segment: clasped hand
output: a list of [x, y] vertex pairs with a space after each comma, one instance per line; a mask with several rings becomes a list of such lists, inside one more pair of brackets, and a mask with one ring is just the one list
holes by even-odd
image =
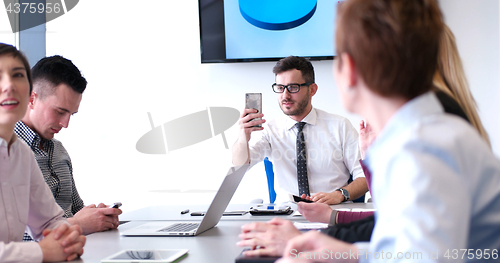
[[83, 254], [83, 248], [86, 242], [86, 237], [82, 235], [82, 229], [77, 225], [70, 226], [66, 224], [62, 224], [54, 229], [44, 229], [42, 233], [44, 237], [39, 243], [42, 250], [44, 262], [50, 262], [67, 260], [68, 261], [74, 260]]
[[300, 235], [301, 233], [293, 224], [292, 222], [278, 218], [275, 218], [267, 222], [255, 222], [242, 226], [242, 233], [238, 236], [241, 240], [236, 244], [241, 247], [248, 246], [254, 249], [244, 252], [245, 256], [280, 256], [282, 255], [288, 241], [294, 237]]

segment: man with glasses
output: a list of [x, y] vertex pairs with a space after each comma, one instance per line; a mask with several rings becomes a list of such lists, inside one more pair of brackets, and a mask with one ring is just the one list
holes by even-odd
[[[358, 134], [353, 126], [346, 118], [317, 109], [312, 107], [311, 100], [317, 91], [318, 87], [314, 79], [314, 68], [309, 61], [300, 57], [290, 56], [277, 62], [273, 70], [276, 82], [272, 87], [277, 96], [279, 105], [285, 116], [267, 123], [266, 127], [257, 127], [267, 121], [261, 119], [264, 115], [255, 109], [244, 109], [239, 120], [240, 133], [237, 141], [233, 147], [233, 165], [240, 165], [248, 163], [252, 166], [268, 157], [272, 162], [279, 187], [288, 193], [301, 196], [316, 202], [335, 204], [355, 199], [363, 195], [368, 190], [365, 178], [359, 163]], [[262, 136], [254, 145], [248, 146], [252, 131], [263, 131]], [[353, 181], [348, 183], [351, 174]]]

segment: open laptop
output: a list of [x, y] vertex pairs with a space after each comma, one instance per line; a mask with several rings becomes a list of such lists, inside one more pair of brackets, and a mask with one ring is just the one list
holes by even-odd
[[218, 223], [229, 203], [250, 164], [247, 164], [242, 166], [230, 168], [220, 187], [206, 213], [201, 222], [184, 222], [180, 223], [156, 222], [150, 222], [122, 232], [121, 235], [126, 236], [195, 236], [214, 227]]

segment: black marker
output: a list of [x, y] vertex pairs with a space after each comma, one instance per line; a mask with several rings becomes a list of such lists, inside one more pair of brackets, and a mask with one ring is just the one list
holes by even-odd
[[179, 213], [184, 214], [189, 213], [189, 209], [187, 209], [182, 211]]

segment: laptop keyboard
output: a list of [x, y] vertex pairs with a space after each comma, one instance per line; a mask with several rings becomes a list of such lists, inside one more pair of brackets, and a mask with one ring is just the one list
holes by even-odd
[[178, 223], [165, 228], [158, 231], [159, 232], [187, 232], [191, 231], [195, 229], [199, 226], [199, 223]]

